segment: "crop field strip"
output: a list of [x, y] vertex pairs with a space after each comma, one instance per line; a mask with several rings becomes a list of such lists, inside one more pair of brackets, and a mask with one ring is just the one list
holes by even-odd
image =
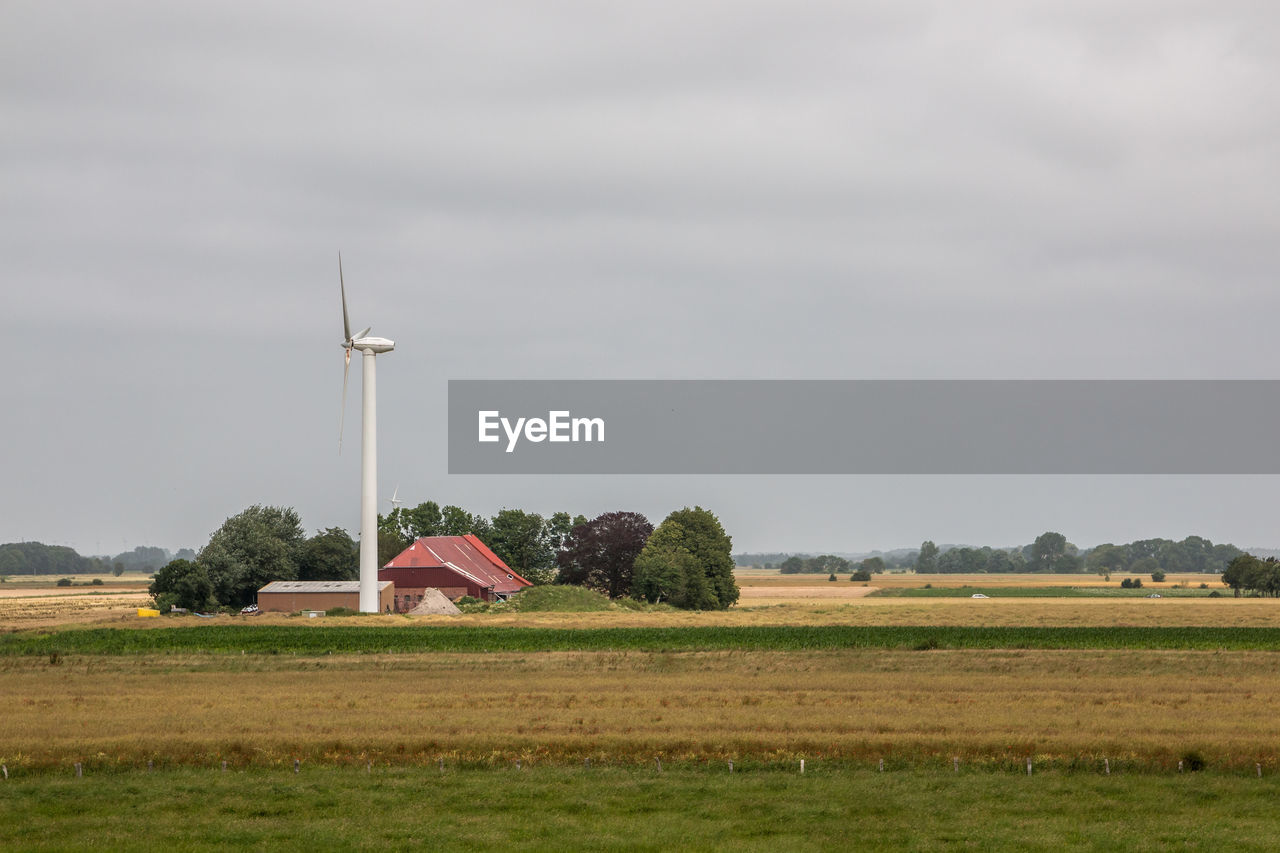
[[216, 654], [284, 654], [307, 655], [439, 652], [662, 651], [786, 651], [856, 649], [1094, 649], [1259, 650], [1280, 651], [1280, 627], [1140, 626], [1026, 627], [816, 625], [812, 626], [715, 626], [582, 628], [443, 626], [372, 627], [357, 625], [215, 625], [137, 630], [126, 628], [85, 628], [44, 633], [18, 632], [0, 635], [0, 656], [68, 654], [112, 655], [205, 653]]
[[643, 764], [651, 762], [822, 762], [866, 769], [884, 758], [892, 769], [946, 767], [957, 756], [966, 766], [1016, 771], [1028, 757], [1039, 767], [1102, 772], [1106, 759], [1115, 772], [1174, 770], [1180, 757], [1194, 751], [1215, 771], [1250, 774], [1260, 763], [1268, 776], [1280, 770], [1280, 654], [1254, 651], [1016, 650], [903, 651], [878, 648], [816, 651], [403, 653], [360, 656], [206, 655], [71, 656], [56, 663], [34, 656], [0, 657], [0, 683], [11, 700], [0, 722], [0, 759], [15, 771], [64, 771], [78, 761], [95, 772], [169, 766], [283, 767], [295, 759], [322, 764], [432, 765], [441, 760], [480, 766], [563, 764]]

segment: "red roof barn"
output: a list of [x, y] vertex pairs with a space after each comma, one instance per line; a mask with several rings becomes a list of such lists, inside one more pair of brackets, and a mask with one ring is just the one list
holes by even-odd
[[378, 581], [392, 581], [395, 586], [395, 607], [398, 612], [408, 611], [421, 601], [427, 588], [437, 588], [453, 601], [465, 595], [487, 601], [504, 600], [514, 593], [532, 584], [511, 569], [474, 534], [461, 536], [421, 537], [379, 570]]

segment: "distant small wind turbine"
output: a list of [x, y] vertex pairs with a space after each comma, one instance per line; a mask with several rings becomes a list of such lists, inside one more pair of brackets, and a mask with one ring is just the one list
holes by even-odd
[[388, 499], [392, 506], [392, 512], [395, 512], [403, 501], [398, 498], [398, 483], [392, 495], [392, 497]]
[[340, 421], [339, 452], [341, 448], [349, 365], [352, 349], [360, 350], [363, 356], [362, 399], [362, 465], [359, 608], [361, 612], [379, 612], [378, 584], [376, 487], [377, 477], [376, 425], [376, 375], [375, 358], [377, 354], [392, 351], [395, 343], [389, 339], [369, 336], [372, 327], [367, 327], [355, 335], [351, 334], [347, 307], [341, 257], [339, 252], [340, 289], [342, 298], [345, 357], [342, 406]]

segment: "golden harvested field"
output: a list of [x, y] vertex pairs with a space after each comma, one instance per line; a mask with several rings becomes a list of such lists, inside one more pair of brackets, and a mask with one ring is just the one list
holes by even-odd
[[[12, 767], [53, 767], [80, 761], [101, 767], [176, 764], [276, 765], [298, 759], [335, 763], [529, 762], [608, 762], [817, 759], [947, 765], [953, 756], [989, 766], [1012, 766], [1032, 755], [1038, 762], [1085, 768], [1107, 757], [1117, 769], [1170, 768], [1190, 749], [1222, 768], [1280, 767], [1280, 655], [1274, 652], [849, 650], [827, 652], [578, 652], [364, 655], [322, 657], [182, 655], [11, 657], [0, 659], [0, 693], [12, 698], [0, 720], [0, 760]], [[367, 616], [323, 619], [331, 627], [456, 625], [556, 627], [843, 624], [970, 626], [1280, 626], [1280, 600], [1207, 598], [913, 598], [868, 596], [873, 586], [773, 576], [742, 576], [742, 603], [728, 612], [485, 613], [451, 617]], [[0, 627], [9, 630], [65, 625], [150, 627], [213, 624], [304, 624], [312, 621], [284, 614], [137, 619], [142, 590], [44, 588], [0, 597]], [[1017, 577], [1021, 585], [1082, 585], [1095, 577]], [[935, 576], [940, 583], [995, 586], [992, 577]], [[934, 583], [928, 576], [888, 576], [895, 583]]]
[[135, 614], [138, 607], [147, 606], [150, 600], [145, 587], [63, 587], [6, 584], [0, 587], [0, 628], [17, 629], [39, 627], [50, 627], [107, 620], [116, 622]]
[[0, 659], [0, 681], [9, 700], [0, 721], [0, 760], [12, 767], [66, 766], [77, 760], [101, 767], [167, 763], [265, 765], [303, 761], [432, 763], [437, 760], [554, 762], [734, 759], [776, 760], [800, 757], [868, 762], [947, 763], [952, 758], [1006, 766], [1033, 756], [1038, 763], [1091, 767], [1106, 756], [1118, 768], [1169, 768], [1186, 750], [1197, 750], [1216, 767], [1280, 766], [1280, 654], [1259, 652], [1065, 651], [849, 651], [829, 652], [442, 654], [346, 657], [74, 657], [56, 665], [39, 658]]
[[[994, 598], [980, 601], [967, 598], [885, 598], [868, 594], [874, 589], [846, 581], [828, 583], [775, 574], [770, 577], [741, 577], [741, 598], [738, 606], [726, 612], [493, 613], [446, 617], [360, 616], [358, 623], [404, 626], [431, 624], [555, 627], [835, 624], [973, 626], [1223, 626], [1264, 627], [1280, 625], [1280, 600], [1252, 598]], [[173, 624], [170, 619], [137, 619], [135, 609], [148, 603], [144, 588], [118, 590], [82, 587], [29, 589], [16, 585], [0, 586], [0, 631], [80, 625], [154, 627]], [[889, 575], [895, 586], [913, 577], [917, 587], [943, 578], [956, 585], [996, 586], [1005, 576]], [[1098, 581], [1096, 576], [1064, 575], [1056, 576], [1019, 576], [1023, 586], [1066, 586]], [[215, 621], [296, 624], [301, 618], [283, 614], [259, 614], [251, 617], [221, 616]], [[1191, 575], [1187, 586], [1197, 586], [1206, 576]], [[325, 624], [348, 624], [348, 620], [329, 619]], [[196, 623], [195, 617], [185, 617], [184, 624]], [[1216, 578], [1209, 576], [1208, 581], [1221, 587]]]

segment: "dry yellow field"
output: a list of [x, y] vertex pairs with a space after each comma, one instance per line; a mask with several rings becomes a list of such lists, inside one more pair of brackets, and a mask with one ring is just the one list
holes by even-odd
[[[848, 582], [814, 581], [813, 576], [739, 573], [740, 604], [725, 612], [496, 613], [446, 617], [361, 616], [360, 624], [412, 625], [437, 624], [518, 625], [548, 627], [835, 624], [973, 626], [1223, 626], [1264, 627], [1280, 625], [1280, 600], [1252, 598], [994, 598], [980, 601], [967, 598], [894, 598], [869, 595], [880, 587], [923, 586], [1087, 586], [1101, 583], [1096, 575], [881, 575], [868, 586]], [[10, 583], [0, 587], [0, 631], [80, 625], [156, 627], [173, 624], [169, 619], [149, 620], [136, 618], [135, 609], [148, 603], [144, 587], [129, 589], [42, 586], [36, 589]], [[255, 623], [295, 623], [299, 617], [277, 614], [259, 614], [251, 617], [219, 616], [217, 621], [241, 619]], [[1188, 575], [1149, 585], [1154, 589], [1167, 588], [1181, 581], [1193, 587], [1204, 581], [1221, 588], [1214, 576]]]
[[0, 760], [12, 767], [45, 767], [83, 761], [100, 766], [178, 763], [272, 764], [293, 761], [428, 763], [436, 761], [619, 761], [817, 758], [859, 761], [947, 762], [953, 756], [984, 763], [1015, 762], [1029, 756], [1061, 765], [1109, 759], [1118, 766], [1171, 766], [1185, 750], [1197, 750], [1219, 767], [1276, 767], [1280, 758], [1280, 654], [1255, 652], [846, 651], [819, 653], [568, 653], [287, 658], [78, 657], [56, 664], [32, 658], [0, 659], [0, 682], [8, 699], [0, 724]]
[[137, 608], [146, 605], [149, 601], [145, 586], [132, 588], [94, 587], [64, 587], [6, 584], [0, 587], [0, 628], [18, 629], [110, 621], [117, 622], [135, 613]]
[[[293, 761], [427, 763], [444, 758], [489, 763], [528, 761], [773, 760], [805, 756], [853, 761], [1012, 763], [1033, 755], [1037, 761], [1079, 766], [1108, 757], [1118, 767], [1169, 767], [1187, 750], [1197, 750], [1219, 767], [1280, 767], [1280, 654], [1270, 652], [841, 650], [829, 652], [430, 654], [339, 656], [70, 656], [59, 662], [33, 657], [0, 658], [0, 694], [11, 698], [0, 720], [0, 760], [12, 767], [48, 767], [80, 761], [99, 766], [177, 763], [273, 764]], [[1280, 626], [1280, 600], [1230, 598], [914, 598], [869, 596], [874, 585], [743, 576], [741, 604], [727, 612], [486, 613], [451, 617], [327, 617], [324, 624], [418, 627], [434, 624], [551, 627], [843, 624], [970, 626]], [[0, 598], [0, 630], [66, 626], [151, 627], [210, 624], [299, 624], [307, 620], [285, 614], [137, 619], [133, 610], [146, 599], [141, 590], [9, 587]], [[1095, 577], [1018, 577], [1019, 585], [1082, 585]], [[935, 576], [939, 583], [995, 585], [991, 577]], [[933, 583], [926, 576], [887, 576], [894, 582]]]

